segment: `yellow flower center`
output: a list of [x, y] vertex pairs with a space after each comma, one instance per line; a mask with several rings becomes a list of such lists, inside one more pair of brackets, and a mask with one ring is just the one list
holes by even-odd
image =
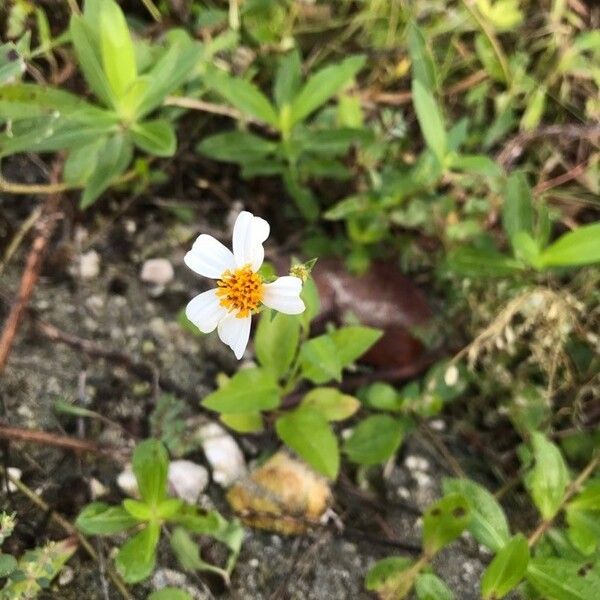
[[230, 311], [237, 310], [237, 318], [244, 318], [248, 316], [257, 309], [262, 300], [264, 293], [263, 279], [259, 274], [254, 272], [250, 266], [247, 265], [238, 269], [225, 271], [217, 283], [218, 287], [216, 293], [220, 300], [220, 304]]

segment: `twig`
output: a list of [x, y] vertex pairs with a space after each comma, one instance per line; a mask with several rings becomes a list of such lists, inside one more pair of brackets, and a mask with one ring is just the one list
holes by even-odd
[[568, 170], [567, 172], [548, 180], [542, 181], [535, 186], [533, 190], [534, 195], [538, 195], [563, 184], [584, 174], [587, 167], [586, 163], [581, 163]]
[[567, 489], [558, 509], [553, 517], [543, 520], [529, 537], [528, 542], [529, 548], [533, 547], [552, 525], [556, 517], [565, 506], [575, 493], [577, 493], [585, 482], [600, 465], [600, 451], [592, 459], [576, 479]]
[[[68, 533], [77, 537], [81, 545], [93, 560], [99, 562], [98, 555], [86, 537], [82, 535], [72, 523], [64, 517], [55, 511], [37, 494], [19, 479], [12, 476], [0, 465], [0, 473], [4, 474], [17, 488], [23, 494], [34, 504], [44, 512], [50, 514], [50, 519], [54, 521]], [[121, 595], [126, 600], [133, 600], [124, 583], [116, 572], [111, 568], [107, 566], [107, 571], [111, 580]]]
[[120, 462], [125, 459], [124, 452], [121, 448], [100, 445], [95, 442], [87, 440], [43, 431], [10, 426], [0, 423], [0, 439], [30, 443], [47, 446], [52, 446], [61, 448], [79, 453], [88, 453], [104, 455], [117, 459]]
[[[0, 375], [4, 369], [10, 353], [18, 328], [26, 310], [39, 276], [42, 264], [44, 260], [48, 244], [58, 222], [63, 217], [60, 208], [61, 198], [60, 194], [52, 194], [46, 199], [41, 216], [36, 225], [37, 233], [28, 256], [21, 280], [18, 294], [6, 320], [0, 339]], [[55, 163], [51, 177], [55, 182], [58, 178], [61, 167], [59, 163]]]
[[28, 218], [24, 221], [6, 249], [4, 256], [0, 264], [0, 275], [1, 275], [12, 257], [21, 243], [23, 239], [38, 220], [42, 214], [42, 209], [38, 205], [32, 212]]

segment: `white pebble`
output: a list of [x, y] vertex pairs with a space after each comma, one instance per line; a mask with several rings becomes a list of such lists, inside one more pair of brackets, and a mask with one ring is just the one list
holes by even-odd
[[174, 270], [172, 265], [167, 259], [161, 258], [147, 259], [143, 264], [140, 277], [142, 281], [159, 286], [164, 286], [174, 279]]

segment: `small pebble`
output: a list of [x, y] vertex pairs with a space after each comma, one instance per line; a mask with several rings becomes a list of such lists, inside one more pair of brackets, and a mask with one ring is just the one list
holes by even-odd
[[174, 270], [172, 265], [167, 259], [161, 258], [147, 259], [143, 264], [140, 277], [142, 281], [159, 286], [164, 286], [173, 280], [174, 276]]
[[100, 255], [94, 250], [90, 250], [80, 256], [78, 273], [80, 277], [85, 280], [90, 280], [96, 278], [100, 272]]

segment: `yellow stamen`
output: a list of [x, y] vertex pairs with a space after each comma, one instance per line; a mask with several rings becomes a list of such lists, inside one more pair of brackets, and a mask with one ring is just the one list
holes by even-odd
[[257, 309], [261, 302], [264, 294], [264, 287], [262, 278], [259, 274], [254, 272], [250, 266], [247, 265], [238, 269], [225, 271], [217, 283], [218, 287], [216, 293], [220, 300], [220, 304], [230, 311], [237, 310], [237, 318], [244, 318], [248, 316]]

